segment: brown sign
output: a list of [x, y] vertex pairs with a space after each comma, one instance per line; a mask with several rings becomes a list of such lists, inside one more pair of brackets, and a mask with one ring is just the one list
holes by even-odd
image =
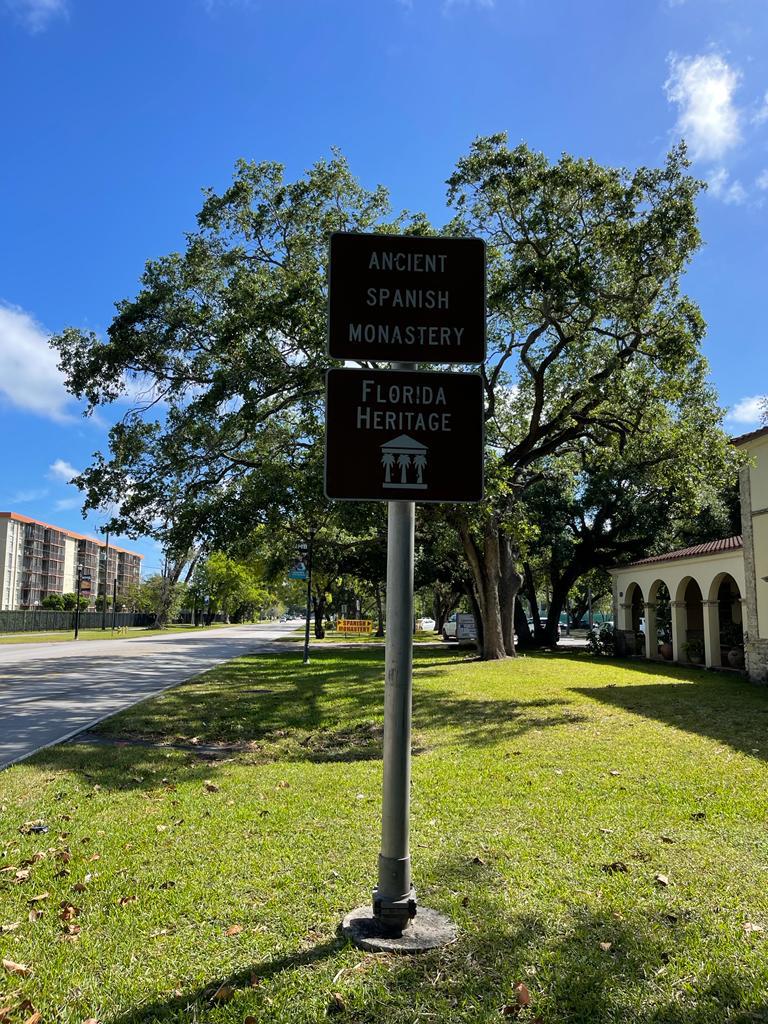
[[328, 498], [347, 500], [408, 500], [420, 502], [477, 502], [483, 498], [483, 390], [480, 374], [420, 371], [333, 369], [327, 375], [325, 487]]
[[329, 300], [329, 355], [340, 359], [448, 363], [481, 363], [485, 357], [485, 242], [477, 238], [452, 238], [336, 233], [330, 239]]

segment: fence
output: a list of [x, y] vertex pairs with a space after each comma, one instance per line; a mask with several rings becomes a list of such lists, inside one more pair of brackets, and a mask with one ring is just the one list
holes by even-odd
[[[64, 631], [74, 631], [75, 619], [75, 611], [62, 611], [37, 609], [14, 611], [0, 611], [0, 634], [9, 633]], [[120, 627], [145, 627], [152, 624], [155, 616], [145, 613], [118, 612], [115, 617], [115, 626]], [[100, 629], [102, 624], [102, 611], [81, 612], [79, 626], [80, 630], [93, 629]], [[107, 609], [106, 624], [108, 630], [112, 629], [113, 619], [111, 611]]]

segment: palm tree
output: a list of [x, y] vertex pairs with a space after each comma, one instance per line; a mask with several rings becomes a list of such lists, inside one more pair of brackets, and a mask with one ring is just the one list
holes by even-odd
[[400, 482], [404, 485], [407, 481], [407, 471], [410, 464], [410, 455], [403, 453], [398, 455], [398, 462], [401, 472], [401, 478]]
[[385, 452], [382, 456], [381, 462], [385, 469], [385, 483], [391, 483], [391, 470], [394, 465], [395, 459], [391, 453]]
[[418, 484], [423, 482], [423, 472], [426, 466], [426, 456], [421, 453], [414, 456], [414, 464], [416, 468]]

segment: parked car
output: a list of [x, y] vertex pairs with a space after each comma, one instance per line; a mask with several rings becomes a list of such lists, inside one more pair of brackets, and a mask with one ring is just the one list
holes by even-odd
[[424, 631], [434, 631], [436, 623], [432, 617], [427, 616], [417, 619], [417, 629]]
[[463, 613], [453, 613], [444, 624], [442, 632], [442, 636], [444, 641], [453, 640], [475, 639], [477, 634], [474, 618], [472, 615]]
[[[527, 620], [530, 631], [533, 633], [535, 628], [535, 624], [533, 618], [528, 618]], [[558, 638], [562, 636], [562, 628], [561, 623], [557, 622], [557, 634]]]

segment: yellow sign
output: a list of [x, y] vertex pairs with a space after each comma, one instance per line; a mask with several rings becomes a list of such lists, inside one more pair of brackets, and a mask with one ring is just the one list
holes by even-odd
[[372, 620], [338, 619], [337, 624], [337, 630], [344, 633], [369, 634], [373, 631], [373, 625]]

